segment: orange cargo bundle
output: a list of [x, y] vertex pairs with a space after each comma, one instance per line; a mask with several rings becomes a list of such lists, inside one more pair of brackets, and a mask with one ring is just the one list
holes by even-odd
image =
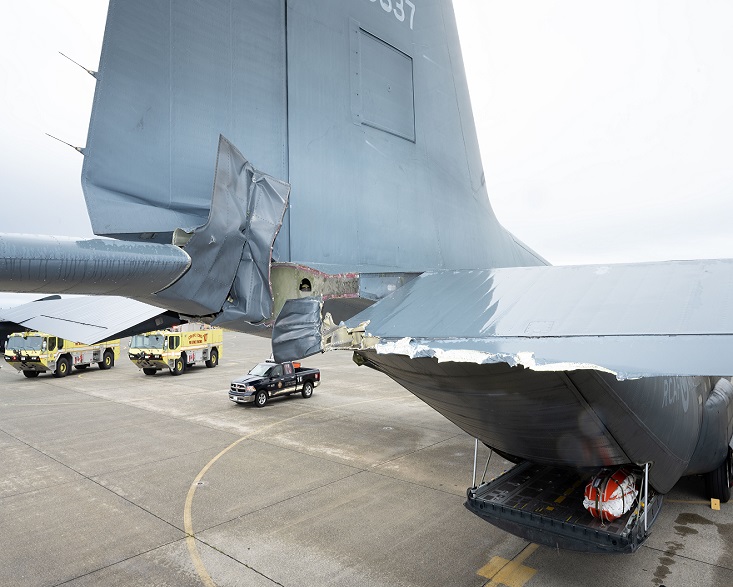
[[625, 469], [621, 468], [613, 472], [605, 469], [598, 473], [585, 488], [583, 505], [593, 516], [604, 521], [613, 521], [629, 511], [637, 498], [638, 492], [635, 487], [635, 475]]

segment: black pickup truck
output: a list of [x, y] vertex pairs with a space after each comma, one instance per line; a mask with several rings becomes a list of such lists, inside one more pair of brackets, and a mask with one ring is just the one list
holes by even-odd
[[253, 403], [258, 407], [262, 407], [273, 397], [289, 395], [293, 393], [300, 392], [304, 398], [310, 398], [314, 390], [320, 383], [320, 370], [301, 367], [299, 363], [286, 362], [282, 363], [265, 362], [257, 365], [246, 375], [231, 382], [229, 393], [229, 399], [237, 403]]

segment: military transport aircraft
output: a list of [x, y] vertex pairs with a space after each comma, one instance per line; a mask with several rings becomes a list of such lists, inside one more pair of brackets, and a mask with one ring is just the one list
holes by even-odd
[[[481, 442], [518, 464], [510, 487], [482, 483], [469, 491], [468, 508], [499, 526], [538, 542], [583, 550], [632, 551], [645, 538], [666, 494], [683, 475], [705, 474], [710, 497], [729, 499], [733, 426], [731, 344], [733, 336], [733, 260], [553, 267], [499, 224], [488, 200], [451, 0], [252, 0], [213, 2], [127, 0], [110, 4], [82, 173], [82, 186], [96, 239], [0, 235], [0, 291], [89, 294], [124, 298], [81, 301], [71, 310], [60, 300], [40, 301], [1, 316], [2, 320], [91, 343], [140, 324], [195, 318], [232, 329], [271, 334], [277, 361], [331, 349], [351, 349], [356, 361], [387, 374]], [[597, 469], [625, 466], [639, 477], [641, 494], [617, 529], [582, 521], [581, 515], [556, 516], [564, 497], [583, 490], [577, 472], [590, 477]], [[557, 498], [528, 508], [502, 499], [540, 486]]]

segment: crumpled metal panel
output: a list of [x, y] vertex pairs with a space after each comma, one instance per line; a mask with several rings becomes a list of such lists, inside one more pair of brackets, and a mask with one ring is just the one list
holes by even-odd
[[270, 318], [273, 311], [273, 296], [270, 275], [274, 242], [282, 225], [287, 206], [290, 185], [253, 170], [248, 196], [247, 224], [244, 230], [245, 244], [230, 295], [213, 324], [221, 327], [237, 329], [244, 323], [257, 323]]
[[487, 363], [503, 362], [513, 366], [520, 365], [536, 371], [565, 371], [590, 369], [612, 373], [618, 380], [662, 376], [730, 376], [733, 371], [729, 349], [733, 347], [733, 335], [710, 336], [703, 333], [698, 335], [672, 336], [640, 335], [539, 338], [506, 338], [492, 337], [477, 339], [426, 339], [406, 337], [396, 341], [385, 341], [375, 347], [378, 353], [395, 353], [413, 357], [435, 357], [439, 361]]
[[176, 246], [147, 243], [134, 243], [101, 238], [83, 239], [69, 237], [7, 234], [1, 234], [0, 239], [0, 291], [39, 293], [56, 293], [133, 296], [139, 299], [148, 297], [171, 284], [189, 267], [190, 257]]
[[733, 341], [733, 259], [616, 265], [512, 268], [488, 270], [429, 272], [416, 279], [347, 322], [351, 326], [367, 321], [366, 334], [381, 338], [376, 352], [437, 357], [439, 361], [487, 363], [500, 362], [541, 370], [595, 369], [615, 373], [619, 379], [661, 375], [728, 375], [733, 373], [733, 360], [729, 350]]
[[130, 329], [142, 323], [149, 323], [148, 329], [164, 327], [170, 324], [170, 320], [162, 316], [163, 310], [150, 305], [123, 297], [109, 296], [82, 296], [62, 299], [40, 300], [5, 310], [0, 310], [0, 322], [12, 322], [25, 329], [49, 333], [66, 339], [90, 344], [119, 337], [123, 333], [129, 333]]
[[272, 310], [272, 298], [269, 275], [273, 242], [282, 223], [289, 193], [289, 185], [257, 171], [228, 140], [221, 136], [219, 146], [209, 222], [196, 230], [184, 247], [193, 260], [190, 270], [174, 284], [157, 295], [162, 301], [168, 301], [171, 307], [184, 314], [198, 316], [224, 312], [217, 320], [217, 324], [233, 327], [238, 321], [259, 322], [270, 317]]
[[85, 154], [82, 185], [95, 234], [169, 233], [179, 228], [190, 230], [207, 221], [212, 175], [219, 133], [225, 135], [247, 153], [256, 166], [277, 177], [288, 178], [285, 16], [285, 0], [209, 0], [205, 2], [186, 0], [110, 0], [108, 15]]
[[321, 300], [311, 297], [307, 298], [293, 299], [286, 301], [273, 328], [272, 335], [272, 345], [274, 359], [279, 362], [303, 358], [322, 352], [321, 333]]

